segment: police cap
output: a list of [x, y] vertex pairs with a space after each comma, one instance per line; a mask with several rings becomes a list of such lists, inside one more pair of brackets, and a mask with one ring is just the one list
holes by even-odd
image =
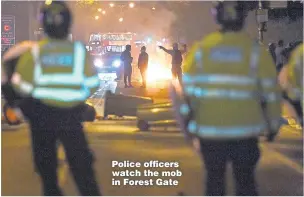
[[212, 13], [216, 20], [218, 24], [219, 24], [223, 26], [234, 26], [243, 27], [244, 20], [246, 16], [247, 10], [245, 6], [245, 2], [243, 1], [215, 1], [217, 2], [213, 2], [213, 4]]
[[69, 33], [70, 25], [71, 27], [72, 17], [70, 11], [68, 7], [65, 2], [59, 1], [54, 1], [50, 4], [48, 4], [44, 5], [41, 9], [40, 16], [40, 24], [41, 22], [44, 29], [44, 32], [50, 37], [54, 38], [63, 39], [67, 37]]

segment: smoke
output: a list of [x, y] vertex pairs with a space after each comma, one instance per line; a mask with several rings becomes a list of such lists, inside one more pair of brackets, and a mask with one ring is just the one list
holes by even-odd
[[95, 31], [94, 26], [95, 28], [96, 24], [91, 22], [95, 22], [94, 19], [94, 15], [88, 13], [88, 8], [86, 8], [78, 7], [74, 1], [68, 1], [67, 3], [69, 6], [72, 13], [72, 25], [71, 32], [73, 35], [73, 39], [79, 40], [83, 42], [87, 42], [89, 37], [88, 33], [92, 31]]
[[151, 8], [147, 8], [143, 7], [144, 8], [139, 8], [133, 11], [129, 10], [125, 14], [125, 23], [124, 23], [122, 28], [128, 31], [132, 31], [145, 34], [156, 35], [161, 37], [165, 37], [169, 35], [171, 25], [175, 19], [175, 17], [174, 13], [169, 11], [164, 8], [158, 8], [158, 10], [154, 12]]
[[187, 6], [183, 5], [178, 5], [177, 18], [174, 22], [172, 27], [171, 34], [173, 37], [175, 42], [186, 43], [190, 45], [195, 42], [199, 41], [205, 36], [214, 31], [218, 29], [218, 25], [216, 24], [214, 19], [210, 11], [212, 6], [211, 2], [202, 1], [200, 2], [190, 2]]
[[[77, 6], [75, 2], [69, 2], [69, 5], [72, 11], [73, 15], [73, 21], [72, 32], [75, 39], [87, 42], [91, 33], [99, 33], [112, 32], [116, 33], [121, 32], [130, 32], [160, 37], [167, 37], [170, 33], [170, 28], [173, 22], [176, 18], [174, 13], [163, 7], [157, 7], [157, 9], [153, 10], [151, 4], [148, 2], [142, 2], [136, 7], [131, 9], [126, 6], [122, 7], [109, 8], [105, 9], [106, 13], [107, 14], [103, 15], [99, 12], [97, 10], [99, 6], [85, 7], [85, 8]], [[123, 18], [123, 22], [119, 22], [119, 18]], [[95, 20], [95, 16], [99, 16], [98, 20]]]

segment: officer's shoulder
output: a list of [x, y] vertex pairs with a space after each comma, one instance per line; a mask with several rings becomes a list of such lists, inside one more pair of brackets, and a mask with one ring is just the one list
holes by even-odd
[[222, 35], [218, 32], [214, 32], [212, 33], [211, 33], [203, 37], [200, 41], [196, 42], [192, 45], [191, 50], [195, 50], [199, 48], [208, 48], [214, 45], [220, 40], [222, 39]]
[[200, 42], [203, 47], [207, 47], [211, 45], [213, 45], [222, 39], [222, 34], [220, 32], [216, 31], [217, 32], [213, 32], [205, 36], [201, 41], [202, 42]]
[[11, 48], [5, 53], [3, 57], [3, 61], [7, 61], [13, 59], [14, 59], [21, 56], [30, 50], [37, 43], [32, 41], [24, 41], [22, 42], [17, 44]]

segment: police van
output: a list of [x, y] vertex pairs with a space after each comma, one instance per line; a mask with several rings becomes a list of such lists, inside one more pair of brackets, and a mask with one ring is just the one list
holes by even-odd
[[133, 45], [134, 39], [134, 34], [130, 33], [100, 33], [96, 34], [91, 34], [87, 45], [87, 49], [90, 53], [93, 58], [93, 62], [99, 74], [101, 79], [106, 81], [113, 80], [113, 76], [120, 78], [121, 74], [122, 74], [123, 64], [120, 58], [121, 54], [125, 49], [126, 45]]

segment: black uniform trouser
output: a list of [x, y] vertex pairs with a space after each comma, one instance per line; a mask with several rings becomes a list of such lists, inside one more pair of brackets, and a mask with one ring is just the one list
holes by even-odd
[[201, 140], [201, 152], [207, 172], [206, 193], [207, 196], [211, 196], [215, 195], [220, 196], [225, 195], [225, 179], [226, 165], [230, 160], [232, 163], [233, 172], [235, 183], [236, 191], [236, 195], [241, 196], [245, 195], [249, 196], [253, 196], [258, 195], [256, 188], [255, 179], [254, 177], [256, 165], [259, 159], [260, 155], [258, 144], [258, 139], [246, 139], [248, 140], [230, 141], [221, 141]]
[[82, 196], [97, 196], [101, 195], [96, 179], [93, 168], [93, 155], [90, 150], [81, 123], [81, 119], [83, 108], [72, 110], [66, 110], [58, 109], [46, 106], [35, 100], [22, 105], [23, 111], [28, 118], [31, 126], [32, 144], [33, 153], [35, 165], [41, 178], [43, 190], [43, 194], [48, 196], [63, 195], [58, 185], [57, 168], [58, 163], [57, 154], [57, 142], [59, 141], [63, 144], [68, 162], [74, 179], [79, 191]]
[[130, 86], [131, 84], [132, 69], [131, 65], [130, 67], [125, 67], [124, 70], [124, 83], [126, 86]]
[[291, 102], [293, 106], [294, 107], [299, 119], [301, 125], [303, 128], [303, 111], [302, 104], [300, 100], [292, 100]]
[[84, 133], [81, 127], [77, 128], [64, 130], [46, 130], [42, 128], [32, 128], [32, 136], [33, 152], [35, 164], [41, 177], [44, 195], [48, 196], [51, 195], [63, 195], [58, 185], [57, 168], [57, 140], [60, 140], [64, 147], [70, 168], [79, 191], [82, 196], [97, 196], [101, 195], [98, 187], [92, 166], [93, 162], [93, 156], [89, 149]]

